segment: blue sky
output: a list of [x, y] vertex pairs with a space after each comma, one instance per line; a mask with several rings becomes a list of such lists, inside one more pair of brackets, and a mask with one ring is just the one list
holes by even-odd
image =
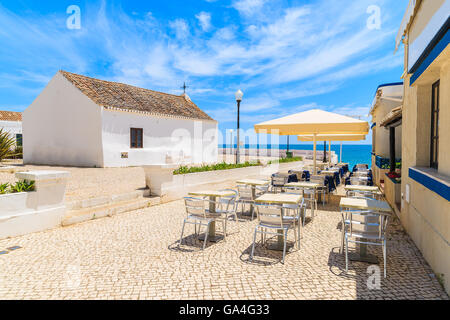
[[[54, 74], [60, 69], [112, 81], [116, 81], [179, 95], [184, 81], [189, 85], [188, 94], [195, 103], [218, 121], [221, 131], [236, 127], [236, 104], [233, 93], [240, 88], [245, 94], [241, 109], [241, 127], [249, 130], [255, 123], [314, 108], [337, 112], [342, 114], [367, 116], [377, 85], [401, 80], [403, 57], [402, 49], [394, 56], [395, 37], [407, 4], [408, 0], [296, 0], [236, 0], [96, 1], [66, 1], [0, 0], [0, 110], [23, 111], [36, 98]], [[71, 4], [81, 8], [81, 30], [67, 29], [66, 21], [70, 15], [65, 12]], [[372, 6], [380, 7], [380, 28], [368, 28], [368, 21], [374, 12], [367, 9]]]

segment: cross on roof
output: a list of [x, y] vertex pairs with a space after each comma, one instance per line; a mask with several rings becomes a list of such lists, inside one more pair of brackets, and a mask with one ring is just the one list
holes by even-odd
[[184, 85], [180, 88], [184, 90], [184, 94], [186, 94], [186, 89], [190, 87], [186, 85], [186, 82], [184, 82]]

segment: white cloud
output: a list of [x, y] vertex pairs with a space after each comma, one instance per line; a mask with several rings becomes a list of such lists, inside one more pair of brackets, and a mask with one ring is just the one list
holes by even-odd
[[236, 0], [232, 3], [232, 7], [233, 7], [240, 12], [239, 13], [245, 16], [250, 16], [256, 14], [264, 5], [269, 0]]
[[189, 27], [187, 23], [184, 19], [177, 19], [175, 20], [170, 22], [169, 25], [174, 31], [176, 35], [177, 39], [183, 40], [184, 39], [189, 35]]
[[210, 30], [212, 26], [211, 23], [211, 14], [206, 12], [201, 12], [195, 16], [197, 18], [202, 29], [202, 30], [206, 32]]

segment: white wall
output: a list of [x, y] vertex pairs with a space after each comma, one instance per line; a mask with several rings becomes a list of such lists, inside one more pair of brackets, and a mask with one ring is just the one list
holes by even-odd
[[71, 166], [102, 167], [103, 163], [101, 136], [101, 108], [84, 95], [71, 83], [58, 72], [43, 91], [29, 107], [23, 112], [23, 132], [24, 164], [63, 165]]
[[[218, 138], [217, 121], [198, 121], [156, 116], [122, 111], [116, 111], [104, 109], [102, 113], [102, 121], [104, 160], [104, 167], [120, 167], [170, 163], [170, 159], [166, 159], [169, 154], [173, 162], [193, 163], [197, 164], [204, 163], [217, 163], [218, 151]], [[130, 128], [143, 128], [143, 149], [130, 149]], [[128, 159], [121, 159], [122, 152], [128, 152]]]
[[0, 129], [2, 129], [7, 132], [9, 132], [12, 138], [16, 139], [16, 134], [22, 134], [22, 122], [18, 121], [0, 121]]

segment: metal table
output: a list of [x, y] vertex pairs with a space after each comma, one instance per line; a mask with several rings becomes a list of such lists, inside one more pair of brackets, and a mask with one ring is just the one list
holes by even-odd
[[[189, 196], [204, 197], [209, 197], [210, 202], [209, 203], [209, 212], [211, 213], [215, 213], [216, 211], [216, 199], [222, 197], [231, 196], [235, 195], [235, 193], [231, 191], [220, 191], [207, 190], [203, 191], [189, 192]], [[210, 225], [208, 239], [210, 241], [215, 242], [220, 241], [221, 237], [216, 236], [216, 223], [214, 220]]]

